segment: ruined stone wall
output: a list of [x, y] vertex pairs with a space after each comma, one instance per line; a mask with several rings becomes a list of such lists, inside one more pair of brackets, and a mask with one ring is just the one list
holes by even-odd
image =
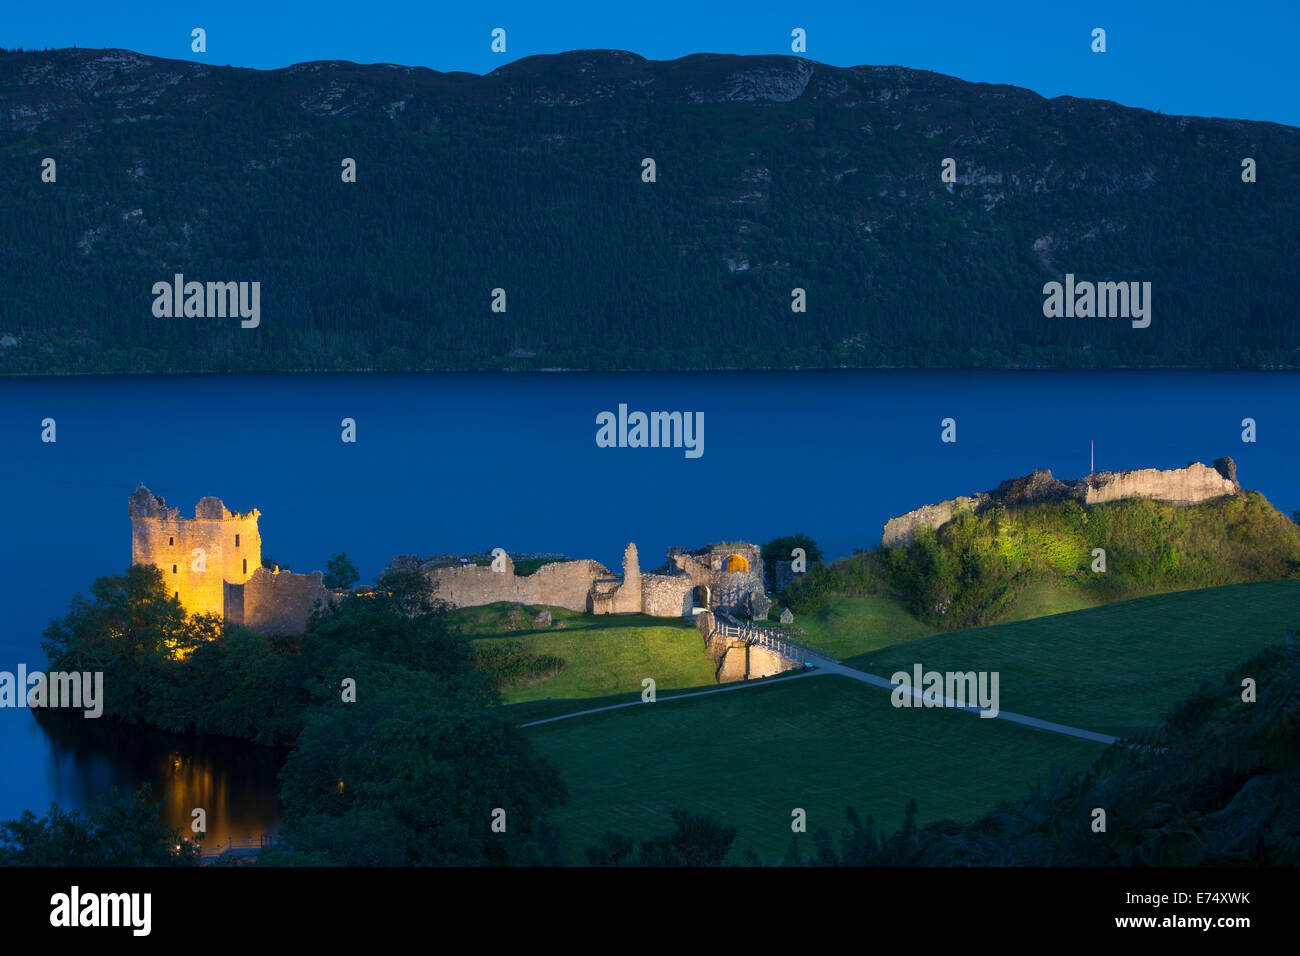
[[[670, 553], [670, 562], [696, 586], [708, 586], [710, 593], [710, 607], [734, 614], [762, 619], [766, 617], [772, 601], [765, 594], [765, 585], [760, 547], [749, 544], [738, 544], [733, 546], [712, 548], [702, 553]], [[746, 571], [726, 571], [727, 559], [732, 554], [741, 555], [749, 565]]]
[[706, 586], [712, 589], [714, 584], [714, 569], [706, 556], [702, 558], [697, 556], [682, 553], [672, 555], [671, 561], [691, 582], [693, 586]]
[[887, 546], [906, 544], [914, 540], [918, 530], [923, 527], [935, 529], [946, 523], [963, 511], [979, 511], [989, 500], [989, 496], [981, 494], [969, 497], [964, 496], [919, 508], [888, 520], [883, 529], [881, 544]]
[[594, 614], [624, 614], [641, 612], [643, 596], [639, 588], [635, 589], [619, 583], [605, 591], [593, 593], [590, 600], [590, 611]]
[[718, 683], [726, 683], [744, 680], [748, 677], [748, 655], [749, 645], [743, 641], [715, 639], [712, 643], [716, 650], [717, 667], [715, 671], [715, 678]]
[[717, 664], [714, 677], [720, 683], [767, 677], [800, 667], [801, 665], [768, 648], [736, 638], [714, 635], [707, 641], [706, 652]]
[[478, 565], [432, 569], [426, 574], [435, 586], [435, 597], [460, 607], [480, 606], [501, 601], [528, 604], [557, 606], [580, 612], [589, 611], [588, 596], [595, 580], [611, 577], [611, 572], [597, 561], [585, 560], [558, 562], [541, 566], [530, 576], [515, 575], [513, 563], [507, 556], [503, 573]]
[[1082, 500], [1089, 505], [1129, 498], [1147, 498], [1173, 502], [1179, 504], [1196, 504], [1216, 498], [1238, 493], [1240, 486], [1215, 469], [1200, 463], [1193, 463], [1183, 469], [1169, 470], [1147, 469], [1118, 472], [1102, 472], [1087, 476], [1079, 482]]
[[784, 591], [787, 587], [793, 583], [796, 578], [796, 574], [793, 569], [793, 560], [777, 561], [774, 572], [775, 589], [778, 593]]
[[651, 616], [664, 617], [690, 617], [693, 605], [692, 599], [694, 587], [688, 577], [651, 574], [644, 574], [642, 578], [642, 612]]
[[[764, 593], [761, 557], [758, 546], [746, 544], [704, 550], [690, 554], [674, 549], [667, 564], [654, 574], [641, 571], [636, 544], [628, 543], [623, 556], [621, 579], [597, 562], [588, 560], [557, 562], [545, 565], [529, 576], [516, 576], [511, 558], [503, 557], [503, 572], [479, 565], [425, 566], [425, 573], [435, 585], [437, 597], [455, 606], [466, 607], [502, 602], [560, 606], [576, 611], [597, 614], [643, 613], [663, 617], [691, 616], [695, 587], [707, 587], [711, 605], [744, 615], [765, 617], [771, 602]], [[749, 571], [726, 572], [727, 556], [737, 553], [747, 560]], [[398, 556], [390, 567], [419, 567], [419, 558]]]
[[881, 546], [909, 544], [921, 527], [937, 529], [964, 511], [980, 512], [1001, 500], [1010, 505], [1029, 501], [1074, 499], [1088, 505], [1135, 498], [1160, 500], [1182, 505], [1191, 505], [1238, 493], [1242, 490], [1236, 479], [1236, 467], [1231, 458], [1220, 458], [1210, 467], [1196, 461], [1181, 469], [1147, 469], [1113, 472], [1097, 472], [1075, 481], [1062, 482], [1052, 478], [1050, 471], [1038, 470], [1025, 478], [1005, 481], [996, 490], [924, 506], [887, 521], [882, 532]]
[[238, 621], [233, 617], [228, 618], [235, 623], [241, 623], [253, 631], [270, 636], [290, 636], [303, 634], [310, 615], [318, 602], [325, 606], [330, 600], [329, 592], [323, 587], [321, 571], [305, 575], [283, 571], [276, 573], [266, 568], [259, 567], [243, 585], [230, 585], [232, 613], [237, 605], [241, 615]]
[[799, 664], [768, 648], [752, 644], [749, 649], [748, 660], [748, 678], [753, 679], [771, 676], [799, 667]]
[[526, 603], [554, 605], [581, 611], [589, 611], [588, 596], [595, 580], [610, 577], [611, 571], [595, 560], [578, 560], [543, 565], [532, 575], [521, 580], [529, 582], [524, 589]]
[[707, 643], [713, 631], [715, 624], [715, 615], [710, 611], [704, 610], [694, 616], [696, 626]]
[[244, 625], [244, 585], [240, 583], [223, 582], [223, 616], [229, 622], [236, 625]]
[[737, 542], [727, 545], [713, 545], [706, 551], [682, 555], [713, 574], [738, 572], [726, 572], [727, 559], [732, 555], [736, 555], [743, 559], [748, 566], [748, 571], [762, 575], [763, 567], [760, 547], [746, 542]]
[[642, 574], [639, 565], [639, 556], [635, 543], [629, 543], [626, 547], [622, 561], [623, 579], [622, 590], [629, 592], [629, 598], [635, 595], [636, 611], [641, 609]]
[[602, 582], [596, 586], [590, 601], [592, 614], [611, 614], [640, 613], [643, 609], [642, 576], [639, 566], [639, 558], [635, 544], [629, 543], [625, 549], [622, 563], [623, 575], [621, 582]]
[[261, 565], [261, 544], [256, 510], [241, 514], [230, 512], [218, 498], [206, 497], [199, 501], [192, 519], [182, 517], [178, 508], [168, 508], [164, 500], [141, 485], [129, 499], [129, 513], [132, 523], [132, 564], [154, 564], [163, 572], [164, 584], [190, 614], [205, 613], [223, 615], [225, 610], [225, 582], [243, 584]]
[[760, 572], [732, 572], [718, 571], [713, 575], [711, 603], [715, 609], [723, 610], [736, 615], [762, 617], [766, 615], [772, 601], [764, 593], [765, 585]]

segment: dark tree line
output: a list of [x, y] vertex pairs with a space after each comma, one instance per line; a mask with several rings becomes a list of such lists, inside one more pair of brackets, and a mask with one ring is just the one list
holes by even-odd
[[[1285, 126], [1165, 117], [1080, 100], [1065, 104], [1022, 94], [1015, 106], [959, 81], [911, 76], [909, 97], [879, 95], [903, 80], [844, 74], [853, 94], [801, 97], [789, 103], [693, 103], [630, 93], [549, 106], [533, 98], [580, 82], [574, 65], [557, 56], [540, 76], [399, 81], [387, 71], [358, 68], [346, 83], [367, 105], [345, 116], [303, 109], [319, 91], [251, 71], [212, 70], [201, 114], [169, 90], [154, 104], [137, 103], [130, 91], [82, 103], [33, 130], [0, 127], [0, 142], [16, 159], [0, 170], [0, 284], [5, 290], [5, 329], [22, 343], [0, 351], [0, 372], [358, 369], [640, 368], [645, 369], [794, 366], [1296, 366], [1299, 277], [1289, 256], [1300, 243], [1300, 138]], [[1088, 280], [1151, 280], [1154, 300], [1151, 328], [1136, 331], [1123, 319], [1045, 319], [1041, 286], [1069, 272]], [[262, 326], [248, 331], [229, 319], [155, 319], [150, 288], [178, 272], [193, 280], [262, 282]], [[69, 51], [0, 54], [0, 106], [29, 106], [55, 94], [20, 81], [32, 63], [70, 69], [82, 62]], [[660, 82], [707, 84], [701, 64], [666, 64]], [[938, 176], [942, 157], [957, 158], [960, 178], [950, 191]], [[57, 185], [39, 181], [39, 159], [48, 154], [60, 163]], [[1261, 164], [1258, 183], [1240, 182], [1240, 159], [1249, 154]], [[358, 182], [340, 182], [340, 158], [358, 159]], [[507, 313], [489, 310], [494, 288], [507, 290]], [[657, 161], [657, 182], [641, 182], [641, 159]], [[807, 290], [807, 312], [790, 311], [795, 287]]]

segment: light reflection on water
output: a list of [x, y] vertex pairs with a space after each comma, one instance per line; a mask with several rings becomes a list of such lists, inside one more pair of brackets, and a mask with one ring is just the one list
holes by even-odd
[[[146, 727], [126, 725], [106, 720], [93, 721], [62, 714], [44, 714], [34, 723], [47, 742], [52, 757], [47, 764], [47, 789], [64, 810], [100, 800], [115, 787], [125, 796], [141, 783], [149, 783], [153, 800], [163, 799], [161, 818], [190, 835], [194, 808], [205, 810], [207, 829], [203, 844], [212, 847], [230, 840], [253, 840], [276, 831], [282, 815], [276, 776], [283, 752], [230, 739], [166, 734]], [[30, 808], [40, 817], [45, 808]]]

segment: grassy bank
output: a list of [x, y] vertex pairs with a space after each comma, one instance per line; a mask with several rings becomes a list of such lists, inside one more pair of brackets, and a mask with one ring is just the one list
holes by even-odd
[[[714, 663], [705, 653], [703, 638], [693, 624], [684, 620], [636, 615], [591, 616], [558, 608], [547, 608], [554, 623], [548, 628], [537, 628], [533, 623], [541, 607], [497, 603], [483, 607], [459, 609], [451, 615], [452, 627], [478, 646], [516, 642], [526, 653], [562, 658], [565, 667], [550, 678], [527, 687], [502, 689], [507, 703], [553, 699], [601, 698], [641, 692], [644, 678], [654, 678], [657, 691], [715, 685]], [[511, 631], [508, 620], [513, 609], [525, 623], [525, 628]]]
[[999, 671], [1002, 709], [1116, 735], [1148, 731], [1171, 704], [1261, 648], [1284, 639], [1286, 628], [1300, 624], [1300, 581], [1275, 581], [1158, 595], [1037, 619], [941, 634], [869, 653], [845, 662], [849, 665], [888, 678], [895, 670], [910, 670], [917, 661], [927, 669]]

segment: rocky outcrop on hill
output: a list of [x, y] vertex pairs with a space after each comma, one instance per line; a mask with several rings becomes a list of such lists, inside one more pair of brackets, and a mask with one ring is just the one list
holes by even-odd
[[1181, 469], [1147, 469], [1097, 472], [1072, 481], [1061, 481], [1045, 469], [1036, 469], [1030, 475], [1004, 481], [994, 490], [923, 506], [886, 522], [882, 535], [882, 546], [902, 545], [913, 541], [919, 528], [937, 529], [964, 511], [980, 513], [996, 505], [1011, 507], [1031, 503], [1072, 499], [1090, 505], [1132, 498], [1144, 498], [1166, 501], [1180, 505], [1190, 505], [1242, 492], [1236, 477], [1236, 464], [1229, 456], [1215, 460], [1212, 467], [1194, 461]]
[[1059, 500], [1069, 495], [1070, 487], [1067, 483], [1057, 479], [1047, 469], [1035, 469], [1029, 476], [1003, 481], [989, 496], [994, 500], [1000, 501], [1007, 506], [1044, 500]]

